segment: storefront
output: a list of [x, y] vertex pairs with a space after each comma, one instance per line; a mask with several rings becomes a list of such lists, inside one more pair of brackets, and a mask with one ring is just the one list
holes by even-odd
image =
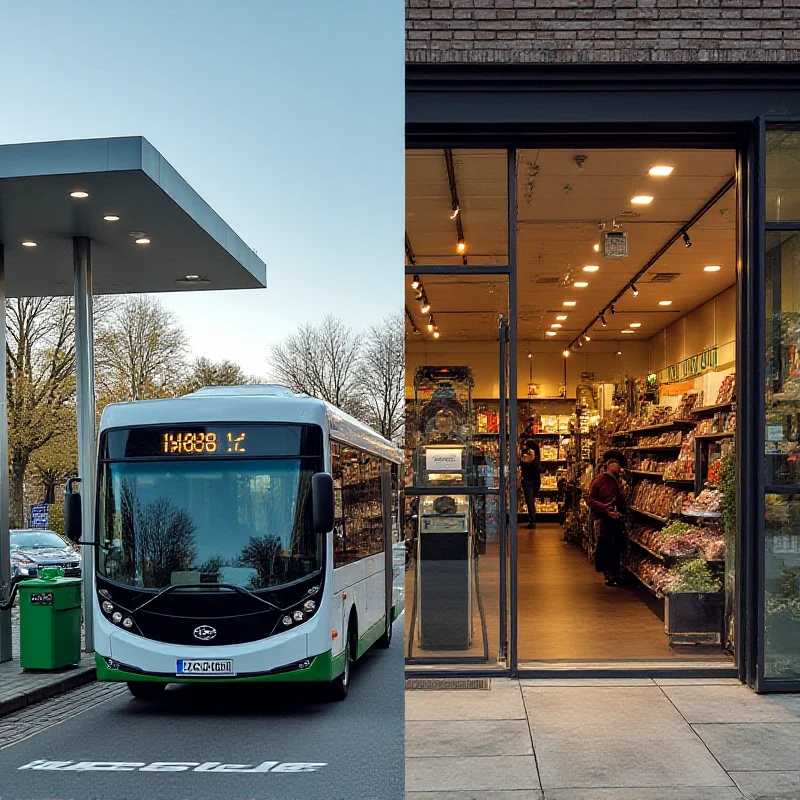
[[[800, 486], [797, 455], [800, 438], [800, 252], [800, 70], [784, 65], [407, 65], [406, 317], [409, 476], [406, 491], [408, 669], [455, 673], [736, 675], [759, 691], [796, 690], [800, 685]], [[597, 530], [588, 510], [587, 491], [604, 453], [613, 448], [625, 454], [626, 525], [617, 585], [608, 586], [596, 568]], [[534, 529], [517, 475], [525, 442], [538, 445], [542, 465]]]

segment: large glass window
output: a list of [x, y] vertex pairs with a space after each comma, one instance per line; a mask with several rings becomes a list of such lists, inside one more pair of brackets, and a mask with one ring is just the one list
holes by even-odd
[[278, 587], [312, 574], [323, 568], [324, 538], [314, 533], [310, 494], [311, 478], [319, 465], [316, 457], [235, 461], [134, 461], [105, 463], [101, 469], [99, 515], [100, 525], [98, 570], [103, 576], [123, 584], [148, 589], [160, 589], [171, 585], [230, 584], [253, 590]]
[[800, 133], [797, 129], [779, 126], [771, 127], [766, 136], [766, 222], [800, 221]]

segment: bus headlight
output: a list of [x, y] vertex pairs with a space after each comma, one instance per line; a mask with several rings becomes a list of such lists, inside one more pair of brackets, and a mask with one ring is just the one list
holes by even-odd
[[105, 613], [110, 615], [114, 611], [114, 607], [112, 603], [108, 601], [104, 601], [102, 604], [102, 609]]
[[316, 603], [312, 600], [307, 600], [303, 605], [303, 610], [307, 613], [312, 613], [316, 608]]
[[129, 629], [133, 627], [133, 620], [129, 617], [128, 617], [123, 620], [122, 624], [124, 628]]
[[292, 625], [292, 618], [288, 615], [283, 617], [282, 621], [283, 625], [288, 626]]
[[112, 615], [112, 620], [115, 624], [119, 624], [122, 620], [122, 614], [118, 611]]
[[303, 612], [299, 610], [295, 611], [294, 611], [292, 616], [295, 621], [299, 622], [303, 621], [304, 617]]

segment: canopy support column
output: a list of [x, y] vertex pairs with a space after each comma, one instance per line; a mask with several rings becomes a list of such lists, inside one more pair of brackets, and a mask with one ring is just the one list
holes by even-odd
[[94, 354], [92, 272], [90, 240], [86, 237], [73, 237], [75, 329], [76, 389], [79, 475], [81, 479], [82, 525], [82, 563], [85, 636], [85, 651], [90, 652], [94, 651], [93, 634], [93, 581], [95, 566], [95, 552], [94, 541], [96, 446], [96, 410], [94, 380]]
[[[0, 242], [0, 331], [4, 333], [0, 355], [0, 599], [6, 600], [10, 592], [11, 582], [9, 515], [9, 458], [8, 435], [6, 325], [5, 270], [4, 246]], [[10, 661], [12, 657], [12, 642], [11, 611], [0, 611], [0, 662]]]

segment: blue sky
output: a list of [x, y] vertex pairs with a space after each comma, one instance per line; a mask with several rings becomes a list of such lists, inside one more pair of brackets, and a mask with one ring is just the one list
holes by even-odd
[[359, 329], [402, 307], [403, 157], [403, 0], [102, 0], [0, 0], [4, 39], [0, 57], [3, 90], [0, 141], [4, 143], [143, 134], [267, 264], [268, 290], [160, 296], [176, 313], [189, 334], [193, 354], [238, 360], [249, 372], [264, 375], [269, 346], [304, 322], [315, 321], [331, 311]]

